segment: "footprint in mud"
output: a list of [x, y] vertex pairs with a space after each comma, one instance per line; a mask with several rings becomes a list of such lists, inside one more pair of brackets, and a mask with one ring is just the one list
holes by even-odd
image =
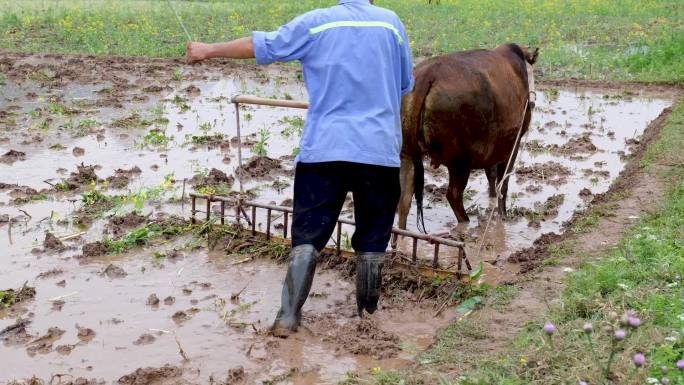
[[311, 325], [311, 330], [320, 335], [323, 341], [331, 342], [338, 346], [343, 350], [356, 355], [366, 355], [378, 359], [384, 359], [396, 357], [400, 350], [399, 339], [395, 334], [384, 331], [379, 327], [374, 319], [370, 318], [356, 318], [342, 324], [339, 323], [339, 316], [336, 312], [315, 316]]

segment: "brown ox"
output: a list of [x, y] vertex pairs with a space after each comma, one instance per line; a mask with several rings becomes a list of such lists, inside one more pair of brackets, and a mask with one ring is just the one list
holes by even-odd
[[422, 205], [424, 178], [423, 155], [429, 154], [432, 167], [447, 166], [449, 173], [447, 198], [459, 222], [465, 222], [469, 220], [463, 205], [463, 195], [472, 169], [485, 169], [489, 183], [490, 197], [496, 197], [495, 183], [502, 186], [497, 208], [501, 216], [505, 216], [508, 181], [506, 167], [509, 157], [513, 151], [512, 165], [516, 158], [519, 143], [516, 139], [522, 123], [522, 136], [529, 126], [533, 103], [526, 105], [530, 89], [528, 75], [537, 58], [538, 50], [531, 53], [526, 49], [515, 44], [504, 44], [492, 50], [476, 50], [460, 52], [427, 60], [413, 69], [416, 80], [414, 91], [406, 96], [402, 102], [403, 145], [401, 155], [401, 196], [399, 206], [399, 227], [405, 229], [412, 196], [416, 195], [419, 229], [422, 225]]

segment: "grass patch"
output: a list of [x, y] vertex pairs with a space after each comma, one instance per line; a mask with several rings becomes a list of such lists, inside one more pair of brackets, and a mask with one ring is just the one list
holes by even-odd
[[[585, 0], [553, 1], [532, 0], [493, 1], [463, 0], [444, 0], [438, 5], [412, 0], [377, 0], [377, 5], [391, 8], [403, 19], [416, 57], [424, 57], [467, 49], [490, 47], [509, 41], [542, 47], [539, 68], [549, 78], [581, 77], [585, 78], [677, 82], [684, 83], [684, 6], [677, 0], [619, 0], [608, 2]], [[23, 51], [177, 57], [183, 55], [186, 38], [169, 6], [161, 1], [144, 1], [64, 0], [57, 2], [0, 0], [0, 47]], [[195, 40], [220, 41], [246, 36], [253, 30], [273, 30], [300, 14], [315, 8], [331, 6], [335, 1], [320, 0], [280, 1], [276, 2], [227, 0], [203, 1], [176, 1], [174, 6]], [[175, 79], [182, 79], [182, 71], [176, 71]]]
[[615, 216], [612, 212], [617, 206], [617, 204], [613, 202], [592, 205], [585, 214], [574, 223], [572, 227], [572, 230], [577, 233], [586, 233], [595, 229], [601, 221], [601, 218]]

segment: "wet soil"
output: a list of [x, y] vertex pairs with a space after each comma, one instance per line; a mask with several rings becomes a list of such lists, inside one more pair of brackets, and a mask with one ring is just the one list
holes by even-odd
[[[338, 383], [347, 371], [366, 373], [378, 365], [384, 370], [405, 366], [433, 341], [435, 332], [457, 317], [451, 308], [438, 318], [434, 306], [442, 294], [432, 289], [432, 282], [388, 268], [380, 311], [367, 320], [356, 319], [350, 262], [328, 259], [318, 270], [311, 296], [304, 307], [304, 330], [285, 340], [266, 335], [277, 308], [285, 266], [258, 257], [268, 254], [264, 244], [239, 242], [226, 233], [224, 245], [188, 236], [166, 237], [120, 255], [108, 254], [102, 236], [115, 239], [167, 212], [189, 217], [190, 204], [182, 198], [185, 186], [234, 188], [240, 175], [246, 192], [259, 201], [291, 204], [292, 152], [299, 138], [280, 136], [283, 117], [303, 116], [301, 112], [274, 108], [241, 108], [245, 167], [238, 169], [236, 143], [233, 108], [225, 108], [231, 94], [288, 95], [305, 100], [305, 90], [290, 67], [275, 67], [265, 70], [221, 61], [190, 67], [177, 60], [16, 54], [1, 52], [0, 71], [8, 77], [0, 105], [0, 154], [12, 150], [25, 153], [25, 159], [0, 166], [7, 170], [0, 185], [0, 227], [0, 241], [8, 252], [0, 267], [14, 288], [29, 280], [38, 290], [33, 301], [25, 301], [0, 314], [0, 351], [9, 369], [0, 373], [0, 382], [38, 375], [44, 380], [65, 371], [83, 379], [93, 377], [124, 383], [207, 383], [210, 377], [221, 382]], [[624, 166], [649, 140], [638, 137], [646, 126], [671, 100], [667, 93], [637, 93], [615, 105], [602, 90], [564, 89], [556, 101], [545, 99], [542, 91], [530, 139], [538, 141], [534, 151], [521, 154], [521, 174], [512, 178], [509, 208], [526, 213], [508, 222], [495, 218], [487, 238], [485, 261], [504, 261], [509, 254], [530, 245], [542, 233], [561, 232], [564, 224], [585, 202], [579, 195], [601, 197]], [[440, 198], [448, 178], [443, 169], [428, 171], [430, 206], [427, 214], [429, 230], [477, 245], [484, 225], [474, 214], [471, 225], [457, 227], [447, 202]], [[108, 200], [84, 206], [80, 194], [95, 188], [135, 192], [164, 185], [170, 179], [174, 189], [131, 214], [132, 204], [112, 217], [101, 217], [115, 207]], [[485, 264], [486, 280], [512, 280], [520, 269], [530, 270], [545, 257], [541, 243], [513, 263]], [[475, 173], [468, 186], [472, 193], [467, 206], [472, 213], [484, 216], [492, 206], [482, 173]], [[47, 258], [38, 248], [47, 230], [61, 241], [66, 249]], [[274, 134], [266, 145], [267, 158], [252, 152], [263, 126]], [[50, 337], [36, 344], [34, 357], [22, 353], [49, 330], [64, 332], [53, 342]], [[451, 251], [443, 250], [442, 267], [453, 268]], [[420, 258], [431, 257], [432, 249], [420, 247]], [[257, 217], [257, 229], [265, 231], [265, 216]], [[513, 326], [522, 322], [523, 315], [511, 313]], [[62, 106], [60, 113], [51, 112], [48, 102]], [[283, 218], [275, 218], [271, 225], [282, 230]], [[76, 322], [92, 331], [81, 336]], [[180, 68], [183, 80], [174, 80]], [[67, 189], [53, 187], [65, 181]], [[47, 199], [30, 200], [44, 193]], [[46, 127], [40, 131], [18, 129]], [[152, 292], [157, 298], [147, 305]]]

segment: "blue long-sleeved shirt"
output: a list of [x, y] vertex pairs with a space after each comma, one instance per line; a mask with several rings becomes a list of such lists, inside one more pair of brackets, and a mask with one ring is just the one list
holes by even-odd
[[309, 163], [332, 161], [346, 161], [399, 168], [402, 137], [400, 113], [401, 97], [412, 90], [413, 84], [411, 48], [403, 24], [394, 12], [371, 5], [368, 0], [341, 0], [337, 6], [312, 11], [300, 16], [273, 32], [252, 32], [257, 64], [268, 64], [278, 61], [301, 60], [310, 105], [300, 145], [298, 161]]

